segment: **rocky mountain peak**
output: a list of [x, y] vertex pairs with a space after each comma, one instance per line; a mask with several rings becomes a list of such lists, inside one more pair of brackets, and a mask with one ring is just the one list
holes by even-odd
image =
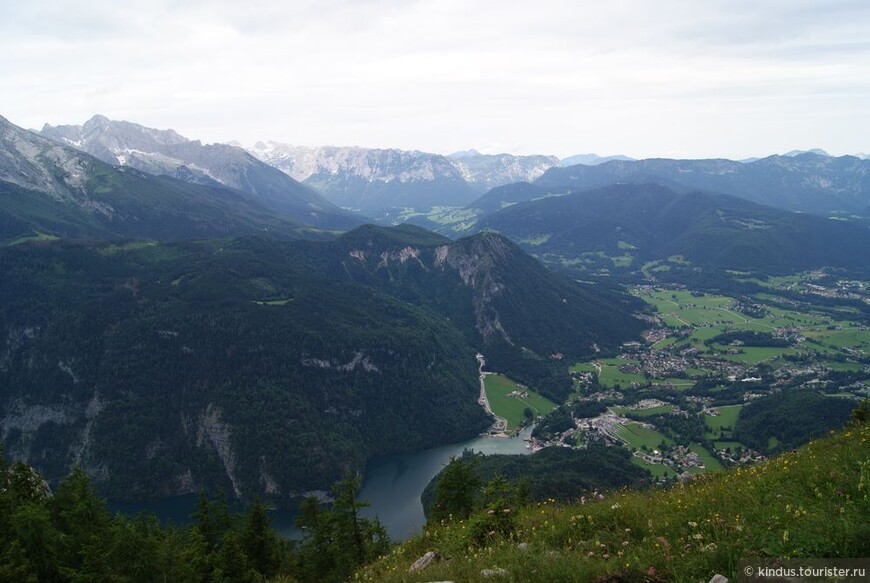
[[3, 119], [0, 125], [0, 181], [8, 182], [27, 189], [50, 194], [55, 199], [65, 199], [73, 196], [77, 197], [80, 189], [88, 177], [89, 167], [92, 161], [82, 156], [74, 150], [52, 140], [46, 139], [37, 134], [19, 127]]
[[101, 114], [95, 114], [88, 120], [84, 123], [83, 128], [88, 131], [92, 131], [99, 128], [105, 128], [113, 122], [109, 118]]

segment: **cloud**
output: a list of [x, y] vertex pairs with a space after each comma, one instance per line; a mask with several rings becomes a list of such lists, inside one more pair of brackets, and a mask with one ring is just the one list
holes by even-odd
[[158, 1], [134, 4], [95, 0], [55, 2], [32, 0], [11, 5], [2, 22], [0, 113], [23, 126], [40, 127], [42, 123], [80, 123], [96, 112], [161, 128], [172, 127], [187, 136], [212, 141], [273, 139], [302, 144], [354, 144], [442, 151], [508, 146], [519, 151], [567, 155], [581, 150], [638, 155], [743, 156], [817, 145], [841, 153], [866, 149], [870, 98], [870, 6], [866, 2], [740, 1], [699, 3], [684, 1], [587, 3], [563, 0], [520, 1], [396, 0], [254, 1]]

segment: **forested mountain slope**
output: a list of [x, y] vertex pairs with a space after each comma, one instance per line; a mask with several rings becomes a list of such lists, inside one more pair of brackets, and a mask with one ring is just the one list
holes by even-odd
[[84, 467], [102, 492], [118, 498], [185, 493], [219, 485], [238, 496], [264, 495], [279, 500], [327, 486], [350, 470], [359, 470], [371, 455], [419, 449], [473, 435], [490, 423], [478, 404], [476, 351], [555, 394], [563, 393], [564, 366], [553, 351], [583, 355], [636, 336], [641, 323], [622, 311], [636, 300], [578, 285], [548, 272], [518, 248], [497, 235], [486, 234], [453, 243], [420, 229], [363, 227], [331, 242], [280, 241], [263, 238], [167, 243], [72, 244], [65, 242], [28, 243], [0, 249], [5, 273], [0, 285], [0, 433], [11, 457], [26, 459], [52, 480], [64, 474], [72, 464]]
[[477, 373], [473, 350], [448, 321], [366, 287], [315, 276], [289, 245], [266, 240], [246, 239], [225, 242], [77, 246], [64, 243], [20, 245], [0, 250], [4, 273], [0, 286], [0, 402], [2, 439], [10, 456], [26, 459], [52, 480], [66, 473], [71, 464], [84, 467], [104, 494], [125, 498], [175, 494], [220, 487], [245, 498], [258, 494], [281, 500], [307, 490], [324, 489], [350, 469], [359, 470], [370, 455], [396, 450], [411, 450], [469, 437], [489, 424], [477, 402]]
[[563, 363], [611, 349], [641, 333], [642, 323], [631, 315], [644, 305], [631, 296], [601, 286], [581, 284], [549, 271], [508, 239], [493, 233], [482, 233], [453, 242], [417, 227], [406, 225], [389, 229], [367, 226], [344, 235], [327, 245], [305, 244], [308, 248], [317, 246], [332, 253], [331, 259], [320, 264], [337, 276], [376, 287], [406, 301], [432, 310], [450, 319], [465, 335], [469, 342], [484, 354], [493, 370], [501, 370], [535, 386], [558, 401], [570, 387]]
[[870, 161], [852, 156], [835, 157], [809, 152], [791, 156], [771, 156], [748, 163], [722, 159], [696, 160], [651, 159], [631, 161], [617, 160], [594, 166], [577, 165], [563, 168], [552, 168], [535, 181], [536, 185], [547, 188], [589, 189], [617, 183], [658, 183], [668, 185], [684, 191], [697, 189], [734, 195], [758, 203], [785, 209], [825, 215], [833, 212], [850, 213], [862, 213], [870, 201]]
[[681, 193], [662, 186], [650, 184], [613, 186], [516, 204], [483, 217], [475, 228], [481, 230], [493, 230], [522, 243], [536, 254], [553, 254], [567, 259], [580, 257], [584, 253], [602, 253], [613, 256], [628, 255], [635, 270], [643, 263], [678, 255], [698, 266], [765, 271], [771, 273], [796, 271], [826, 266], [865, 269], [870, 267], [870, 230], [866, 226], [762, 206], [736, 197], [695, 192]]

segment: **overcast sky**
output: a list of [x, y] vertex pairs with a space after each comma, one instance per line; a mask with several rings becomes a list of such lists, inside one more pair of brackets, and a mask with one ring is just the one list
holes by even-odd
[[589, 152], [647, 157], [744, 157], [819, 147], [837, 155], [870, 150], [870, 1], [740, 0], [612, 0], [592, 2], [581, 0], [149, 0], [142, 2], [107, 0], [0, 0], [0, 115], [25, 128], [83, 122], [96, 112], [211, 142], [273, 140], [300, 145], [352, 145], [416, 149], [444, 153], [473, 147], [485, 152], [544, 153], [562, 156]]

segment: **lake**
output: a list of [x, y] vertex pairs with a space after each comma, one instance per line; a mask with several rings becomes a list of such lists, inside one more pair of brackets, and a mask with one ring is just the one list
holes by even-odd
[[[393, 540], [400, 541], [409, 538], [420, 531], [425, 522], [420, 496], [428, 483], [449, 461], [451, 457], [458, 456], [466, 449], [486, 454], [527, 454], [531, 451], [525, 447], [525, 440], [529, 438], [532, 428], [525, 428], [517, 437], [503, 438], [483, 436], [462, 442], [412, 453], [387, 455], [372, 459], [366, 467], [359, 499], [368, 501], [371, 505], [361, 513], [368, 517], [378, 517]], [[153, 513], [163, 522], [170, 521], [177, 525], [189, 523], [197, 501], [196, 494], [176, 497], [131, 503], [109, 502], [109, 509], [127, 514], [135, 514], [140, 512]], [[288, 511], [272, 511], [270, 515], [273, 527], [286, 537], [294, 539], [301, 539], [301, 532], [294, 525], [295, 513]]]
[[367, 466], [359, 498], [370, 502], [371, 506], [363, 511], [364, 515], [371, 517], [377, 516], [387, 529], [391, 539], [404, 540], [419, 532], [425, 522], [420, 496], [428, 483], [454, 456], [459, 456], [466, 449], [486, 454], [526, 454], [531, 452], [525, 446], [524, 440], [529, 438], [532, 428], [528, 427], [514, 438], [480, 437], [467, 441], [408, 454], [397, 454], [374, 458]]

